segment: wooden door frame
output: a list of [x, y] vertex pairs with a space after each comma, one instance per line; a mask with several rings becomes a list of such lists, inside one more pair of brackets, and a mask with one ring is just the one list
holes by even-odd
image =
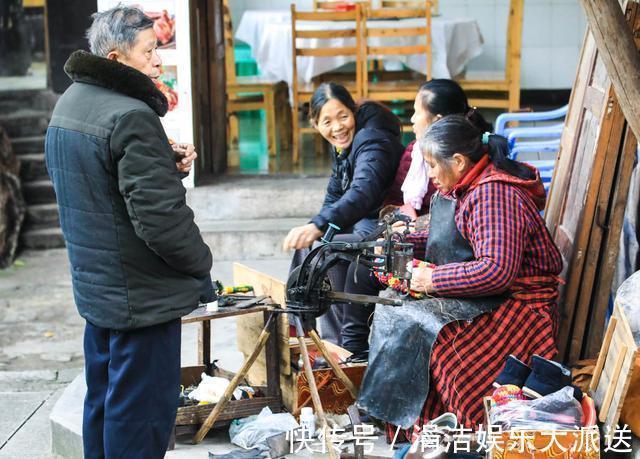
[[222, 4], [221, 0], [189, 0], [191, 32], [191, 45], [194, 142], [200, 158], [196, 161], [195, 180], [196, 186], [210, 183], [213, 177], [224, 173], [227, 167], [226, 128], [226, 86]]

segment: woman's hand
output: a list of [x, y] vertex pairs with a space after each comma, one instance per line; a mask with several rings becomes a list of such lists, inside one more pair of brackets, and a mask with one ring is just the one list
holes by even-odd
[[427, 267], [418, 267], [413, 269], [411, 281], [411, 290], [418, 291], [428, 293], [434, 293], [432, 278], [433, 268]]
[[315, 224], [309, 222], [309, 224], [293, 228], [286, 237], [283, 243], [284, 250], [293, 249], [300, 249], [310, 247], [313, 243], [316, 240], [324, 233], [317, 228]]
[[192, 167], [194, 161], [198, 156], [196, 151], [194, 145], [185, 143], [179, 144], [172, 144], [171, 146], [174, 151], [176, 160], [176, 165], [179, 172], [184, 173], [189, 173]]
[[394, 233], [404, 233], [408, 226], [409, 232], [410, 233], [416, 232], [415, 231], [415, 224], [416, 223], [412, 222], [407, 223], [403, 221], [398, 221], [394, 223], [393, 223], [391, 227]]
[[[381, 246], [375, 246], [374, 249], [374, 254], [377, 255], [382, 255], [383, 251], [383, 247]], [[378, 238], [376, 242], [382, 242], [386, 239], [382, 238]]]

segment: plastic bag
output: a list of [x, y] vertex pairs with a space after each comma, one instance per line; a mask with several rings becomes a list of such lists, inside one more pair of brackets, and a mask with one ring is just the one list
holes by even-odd
[[243, 419], [235, 420], [232, 423], [229, 431], [231, 442], [232, 443], [246, 449], [250, 449], [255, 448], [266, 443], [267, 438], [280, 433], [293, 430], [299, 427], [294, 417], [288, 413], [281, 413], [273, 414], [269, 407], [265, 407], [258, 415]]
[[[202, 372], [201, 377], [202, 379], [198, 386], [189, 394], [189, 398], [202, 402], [218, 403], [230, 383], [228, 379], [220, 377], [215, 377], [209, 376]], [[239, 400], [242, 396], [242, 391], [238, 388], [236, 388], [233, 393], [234, 397]]]
[[492, 426], [502, 426], [502, 431], [518, 429], [537, 430], [580, 429], [582, 425], [582, 408], [579, 402], [573, 396], [573, 387], [568, 386], [560, 390], [539, 399], [531, 400], [514, 400], [502, 405], [493, 407], [490, 411], [490, 422]]

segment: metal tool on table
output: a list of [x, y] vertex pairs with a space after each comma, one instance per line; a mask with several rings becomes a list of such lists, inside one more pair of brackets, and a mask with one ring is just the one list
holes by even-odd
[[268, 296], [264, 295], [257, 296], [239, 295], [224, 295], [219, 298], [219, 303], [222, 298], [232, 297], [233, 301], [227, 304], [220, 304], [220, 308], [230, 307], [228, 308], [242, 309], [246, 309], [258, 304], [263, 303]]
[[[402, 300], [381, 298], [376, 296], [350, 294], [332, 291], [327, 275], [330, 268], [341, 261], [362, 263], [373, 271], [391, 272], [396, 278], [405, 283], [408, 291], [410, 286], [413, 252], [413, 245], [405, 242], [405, 237], [409, 232], [408, 227], [409, 219], [401, 214], [393, 213], [387, 215], [379, 229], [363, 241], [354, 243], [334, 242], [330, 239], [336, 230], [328, 231], [323, 240], [323, 244], [311, 251], [300, 266], [291, 271], [287, 284], [286, 305], [272, 308], [272, 313], [259, 336], [255, 348], [233, 379], [216, 405], [194, 437], [192, 442], [199, 443], [209, 431], [230, 399], [233, 392], [262, 350], [270, 334], [268, 330], [275, 314], [289, 314], [292, 319], [300, 346], [304, 369], [308, 382], [312, 401], [323, 431], [329, 457], [336, 458], [330, 437], [328, 425], [315, 380], [304, 335], [308, 334], [336, 375], [353, 397], [357, 398], [357, 390], [323, 343], [314, 328], [315, 318], [325, 313], [332, 303], [338, 302], [356, 305], [376, 303], [394, 306], [402, 306]], [[404, 221], [406, 225], [404, 232], [393, 231], [392, 226], [396, 221]], [[374, 254], [375, 247], [382, 247], [382, 253]], [[384, 235], [383, 240], [377, 239]]]

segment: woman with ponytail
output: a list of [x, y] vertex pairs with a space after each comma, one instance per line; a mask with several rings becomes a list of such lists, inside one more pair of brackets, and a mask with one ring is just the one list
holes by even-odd
[[[539, 213], [545, 202], [545, 193], [537, 171], [533, 168], [509, 159], [506, 138], [479, 131], [465, 116], [450, 115], [432, 124], [419, 142], [429, 168], [429, 176], [438, 189], [432, 200], [430, 221], [425, 234], [414, 234], [413, 242], [423, 249], [428, 266], [414, 268], [410, 288], [421, 299], [405, 300], [401, 308], [377, 306], [373, 319], [368, 369], [363, 381], [358, 403], [370, 415], [404, 428], [414, 425], [412, 432], [414, 440], [424, 425], [444, 412], [454, 412], [463, 427], [476, 429], [483, 421], [483, 397], [491, 395], [492, 385], [510, 354], [528, 364], [534, 354], [551, 359], [556, 353], [558, 275], [562, 268], [562, 259]], [[345, 292], [372, 294], [385, 287], [366, 271], [353, 263], [348, 274]]]
[[[412, 128], [416, 138], [420, 139], [431, 124], [445, 116], [454, 114], [465, 115], [481, 132], [492, 131], [492, 127], [474, 107], [470, 107], [465, 92], [457, 82], [449, 79], [433, 79], [420, 86], [414, 102], [414, 113], [411, 119]], [[428, 167], [424, 162], [418, 140], [408, 145], [402, 157], [392, 186], [386, 196], [384, 206], [400, 207], [402, 213], [415, 219], [420, 216], [428, 213], [430, 199], [435, 191], [435, 186], [428, 180]]]

